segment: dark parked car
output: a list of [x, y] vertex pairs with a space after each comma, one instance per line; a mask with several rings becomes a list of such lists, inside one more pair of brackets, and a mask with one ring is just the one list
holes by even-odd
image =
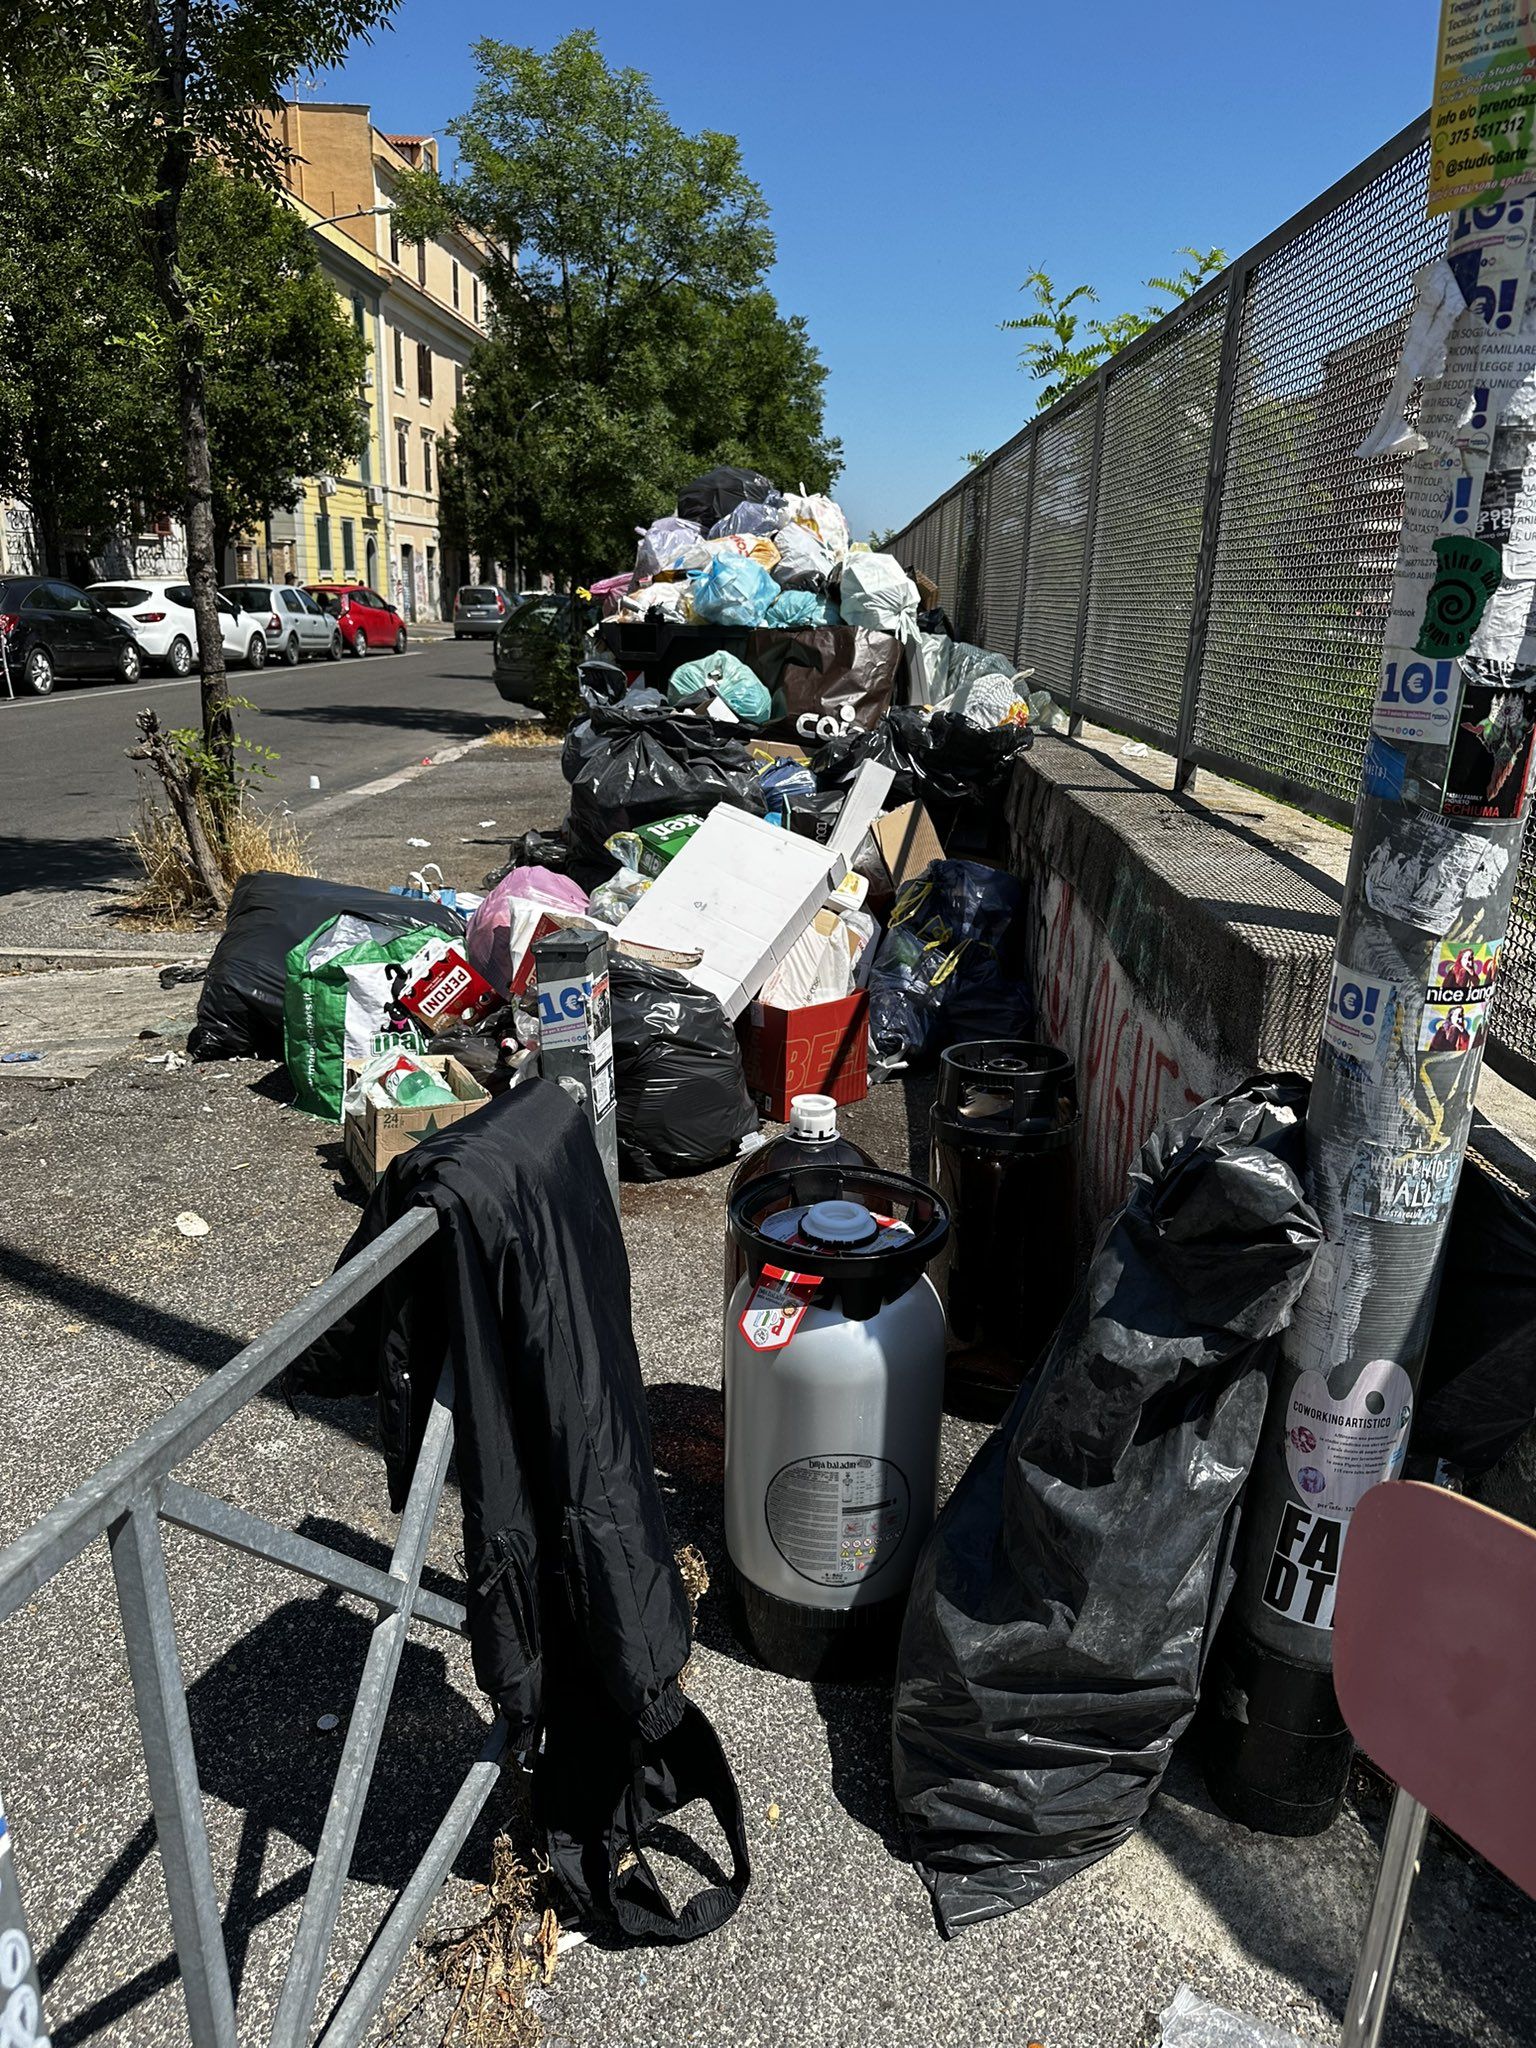
[[[506, 701], [549, 712], [562, 707], [562, 692], [567, 698], [575, 689], [575, 661], [571, 648], [571, 599], [563, 593], [543, 593], [513, 609], [498, 631], [494, 642], [493, 679], [499, 693]], [[600, 618], [600, 606], [589, 600], [582, 603], [579, 624], [583, 633]]]
[[52, 692], [57, 680], [73, 678], [137, 682], [141, 672], [141, 653], [132, 631], [91, 594], [56, 578], [11, 578], [0, 583], [0, 664], [10, 691], [23, 690], [42, 697]]
[[456, 591], [451, 611], [455, 638], [474, 637], [494, 637], [514, 607], [500, 587], [482, 586], [463, 586]]

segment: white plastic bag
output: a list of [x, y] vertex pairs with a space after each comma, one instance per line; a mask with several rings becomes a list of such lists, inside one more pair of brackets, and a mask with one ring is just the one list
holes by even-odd
[[849, 553], [850, 533], [846, 517], [842, 510], [831, 498], [821, 494], [789, 494], [785, 498], [786, 521], [804, 526], [817, 535], [837, 563]]
[[784, 590], [802, 590], [818, 594], [824, 593], [836, 566], [831, 552], [812, 529], [802, 524], [790, 523], [777, 530], [773, 538], [781, 558], [771, 573]]
[[1200, 1997], [1187, 1985], [1182, 1986], [1162, 2016], [1161, 2048], [1322, 2048], [1289, 2031], [1223, 2008]]
[[907, 647], [909, 702], [928, 703], [932, 697], [922, 636], [915, 621], [920, 598], [916, 586], [892, 555], [871, 552], [850, 555], [844, 564], [838, 602], [846, 625], [889, 633], [901, 639]]
[[636, 529], [639, 537], [636, 554], [635, 573], [637, 577], [648, 577], [679, 566], [680, 558], [691, 543], [699, 539], [702, 529], [693, 521], [669, 515], [655, 521], [648, 529]]

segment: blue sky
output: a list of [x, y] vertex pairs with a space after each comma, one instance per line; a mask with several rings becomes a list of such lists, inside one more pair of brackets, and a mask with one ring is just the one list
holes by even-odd
[[368, 100], [384, 130], [439, 133], [475, 88], [469, 45], [483, 34], [546, 47], [574, 27], [594, 27], [610, 62], [641, 67], [681, 126], [733, 131], [770, 204], [779, 250], [773, 284], [783, 310], [802, 313], [829, 368], [827, 416], [847, 456], [840, 493], [857, 533], [904, 522], [959, 474], [967, 450], [999, 446], [1033, 410], [1032, 385], [1016, 367], [1017, 342], [996, 324], [1022, 308], [1019, 280], [1040, 265], [1063, 283], [1093, 282], [1106, 314], [1145, 303], [1140, 280], [1166, 269], [1181, 244], [1241, 252], [1421, 112], [1429, 101], [1439, 0], [1101, 0], [1095, 5], [908, 0], [728, 5], [673, 0], [494, 6], [459, 0], [403, 0], [393, 27], [319, 84], [319, 97]]

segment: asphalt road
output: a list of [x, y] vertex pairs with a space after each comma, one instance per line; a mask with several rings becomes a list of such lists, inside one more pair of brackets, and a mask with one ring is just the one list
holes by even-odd
[[[508, 713], [490, 681], [490, 642], [448, 639], [419, 641], [403, 658], [378, 653], [363, 661], [307, 661], [297, 670], [234, 671], [231, 685], [257, 708], [238, 714], [241, 736], [277, 755], [262, 802], [288, 803], [295, 812], [411, 764], [449, 745], [476, 737]], [[121, 836], [134, 822], [141, 785], [124, 752], [136, 741], [134, 714], [152, 706], [167, 727], [194, 724], [198, 716], [198, 684], [151, 675], [135, 686], [66, 684], [50, 699], [0, 699], [0, 902], [21, 892], [100, 889], [131, 873]]]

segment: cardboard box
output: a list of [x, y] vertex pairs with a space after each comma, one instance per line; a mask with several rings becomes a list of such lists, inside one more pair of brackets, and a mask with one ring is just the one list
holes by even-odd
[[791, 1097], [803, 1093], [824, 1093], [843, 1105], [867, 1096], [868, 992], [860, 990], [837, 1001], [787, 1010], [753, 1002], [737, 1026], [746, 1079], [761, 1114], [773, 1120], [788, 1121]]
[[474, 1024], [479, 1018], [502, 1006], [503, 997], [469, 965], [460, 949], [450, 946], [414, 984], [400, 992], [399, 1005], [429, 1032], [453, 1030], [464, 1024]]
[[846, 871], [846, 864], [827, 849], [731, 806], [719, 805], [625, 917], [621, 932], [626, 944], [686, 953], [703, 950], [699, 963], [680, 969], [689, 980], [717, 997], [729, 1018], [737, 1017], [811, 921]]
[[915, 801], [888, 813], [870, 828], [885, 867], [885, 882], [891, 893], [920, 873], [929, 863], [945, 858], [944, 847], [923, 806]]
[[[485, 1105], [491, 1096], [452, 1055], [416, 1055], [420, 1065], [442, 1078], [458, 1099], [454, 1104], [407, 1108], [392, 1104], [385, 1108], [366, 1102], [360, 1112], [347, 1115], [344, 1122], [345, 1161], [366, 1191], [371, 1191], [392, 1159]], [[359, 1070], [355, 1063], [349, 1063], [348, 1083]]]

